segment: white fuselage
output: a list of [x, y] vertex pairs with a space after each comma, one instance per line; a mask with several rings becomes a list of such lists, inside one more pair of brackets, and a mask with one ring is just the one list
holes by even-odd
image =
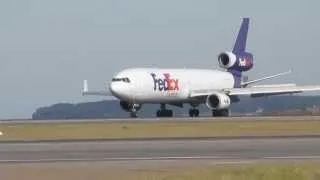
[[131, 69], [127, 69], [120, 72], [114, 77], [110, 85], [110, 90], [114, 96], [122, 100], [135, 103], [159, 103], [182, 102], [189, 102], [189, 94], [191, 90], [212, 89], [220, 90], [226, 88], [232, 88], [234, 85], [234, 79], [231, 73], [217, 70], [197, 69], [171, 69], [149, 68], [135, 68]]

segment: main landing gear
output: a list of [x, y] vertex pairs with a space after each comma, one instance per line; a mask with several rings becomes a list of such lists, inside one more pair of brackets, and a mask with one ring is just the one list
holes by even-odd
[[195, 108], [193, 108], [189, 110], [189, 116], [192, 117], [199, 117], [199, 110]]
[[156, 112], [157, 117], [173, 117], [173, 111], [168, 109], [166, 109], [165, 104], [161, 104], [160, 108], [157, 112], [157, 114]]
[[230, 116], [230, 112], [229, 109], [224, 109], [220, 110], [212, 110], [212, 116], [215, 117], [226, 117]]
[[[156, 115], [158, 117], [173, 117], [173, 111], [169, 109], [166, 109], [166, 105], [164, 104], [160, 104], [160, 108], [161, 109], [157, 110]], [[228, 109], [216, 109], [212, 110], [212, 116], [215, 117], [226, 117], [230, 116], [230, 110]], [[192, 117], [199, 117], [199, 109], [195, 108], [200, 104], [193, 104], [195, 103], [191, 104], [192, 109], [189, 109], [189, 116]], [[142, 106], [132, 106], [134, 107], [130, 109], [131, 111], [131, 117], [137, 117], [136, 114], [137, 110]]]
[[199, 117], [199, 109], [195, 108], [199, 106], [199, 103], [190, 103], [190, 104], [192, 108], [190, 109], [189, 110], [189, 117]]

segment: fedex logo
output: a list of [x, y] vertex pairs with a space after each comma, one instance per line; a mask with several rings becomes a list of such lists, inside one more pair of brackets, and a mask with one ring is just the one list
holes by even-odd
[[249, 66], [251, 65], [251, 60], [248, 56], [247, 58], [249, 59], [246, 59], [246, 57], [242, 58], [243, 57], [239, 58], [239, 66], [244, 66], [242, 67]]
[[170, 73], [165, 73], [163, 74], [164, 78], [158, 78], [157, 79], [156, 74], [152, 73], [150, 75], [152, 76], [154, 84], [154, 91], [158, 90], [161, 91], [179, 91], [179, 81], [180, 80], [171, 78], [171, 77]]

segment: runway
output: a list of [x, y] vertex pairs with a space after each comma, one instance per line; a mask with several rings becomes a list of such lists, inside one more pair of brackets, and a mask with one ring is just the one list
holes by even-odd
[[117, 118], [95, 119], [70, 119], [48, 120], [43, 120], [21, 119], [4, 119], [0, 120], [0, 124], [46, 124], [75, 123], [118, 123], [122, 122], [139, 123], [143, 123], [166, 122], [171, 122], [175, 123], [180, 122], [196, 122], [219, 121], [274, 121], [312, 121], [316, 121], [320, 120], [320, 116], [302, 115], [304, 116], [242, 116], [220, 117], [199, 117], [195, 118], [187, 117], [183, 117], [161, 118], [133, 118], [135, 119], [129, 118]]
[[4, 164], [9, 163], [22, 163], [65, 162], [76, 162], [80, 161], [87, 162], [98, 162], [100, 161], [108, 163], [123, 161], [129, 162], [154, 161], [162, 161], [173, 160], [177, 161], [188, 160], [204, 160], [208, 161], [241, 160], [286, 160], [291, 159], [316, 160], [320, 160], [320, 138], [281, 138], [271, 139], [239, 139], [217, 140], [172, 140], [142, 141], [115, 141], [89, 142], [53, 142], [31, 143], [0, 143], [0, 163]]

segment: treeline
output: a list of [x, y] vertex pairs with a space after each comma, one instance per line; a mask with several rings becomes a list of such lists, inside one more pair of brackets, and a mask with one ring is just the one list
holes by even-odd
[[[128, 113], [122, 110], [119, 104], [119, 101], [100, 101], [96, 102], [88, 102], [75, 104], [67, 103], [59, 103], [46, 107], [41, 107], [36, 110], [32, 115], [32, 119], [67, 119], [90, 118], [123, 118], [128, 117]], [[304, 111], [308, 108], [312, 108], [314, 106], [320, 106], [320, 96], [273, 96], [265, 98], [254, 98], [242, 97], [240, 102], [233, 104], [230, 111], [234, 114], [248, 114], [258, 112], [262, 113], [279, 112], [291, 110], [300, 110]], [[159, 105], [155, 104], [144, 104], [139, 112], [139, 117], [154, 117]], [[168, 106], [168, 108], [173, 109], [175, 116], [188, 116], [189, 105], [186, 105], [182, 108], [172, 106]], [[210, 116], [211, 111], [202, 104], [199, 108], [202, 116]]]

